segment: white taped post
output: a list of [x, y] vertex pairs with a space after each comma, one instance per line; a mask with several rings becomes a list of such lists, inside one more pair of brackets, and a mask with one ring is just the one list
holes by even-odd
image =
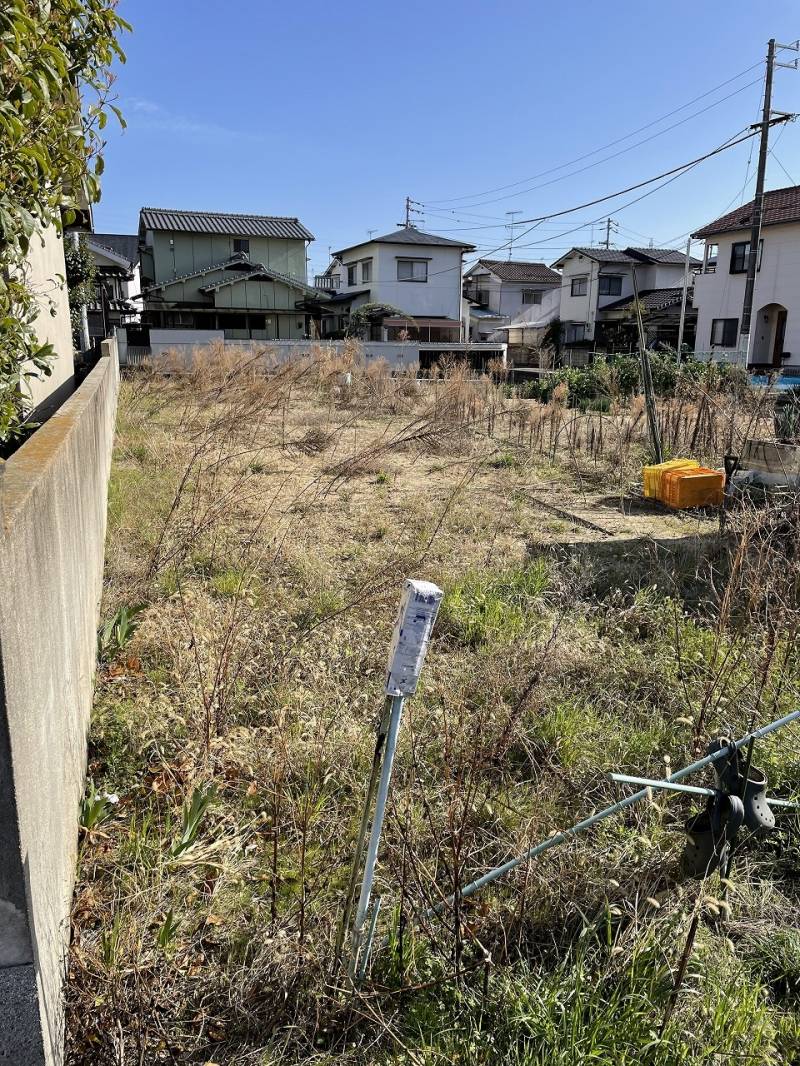
[[431, 582], [408, 579], [405, 584], [391, 642], [384, 693], [392, 700], [373, 819], [368, 843], [362, 884], [351, 935], [350, 973], [352, 978], [365, 971], [367, 959], [358, 964], [362, 936], [368, 910], [390, 782], [405, 698], [415, 692], [426, 655], [434, 624], [443, 596], [443, 591]]

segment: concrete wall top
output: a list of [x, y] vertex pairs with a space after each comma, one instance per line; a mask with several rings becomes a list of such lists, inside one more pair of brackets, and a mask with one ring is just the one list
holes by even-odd
[[[0, 484], [0, 730], [0, 1002], [0, 1058], [22, 1066], [61, 1063], [63, 1048], [63, 1009], [61, 995], [77, 846], [77, 813], [85, 777], [87, 731], [93, 691], [97, 626], [102, 585], [107, 493], [118, 385], [116, 352], [102, 360], [65, 404], [4, 464]], [[103, 342], [109, 352], [114, 342]]]

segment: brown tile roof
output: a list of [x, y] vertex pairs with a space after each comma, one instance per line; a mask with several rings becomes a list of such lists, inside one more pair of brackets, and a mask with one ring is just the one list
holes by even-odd
[[[767, 226], [800, 221], [800, 186], [793, 186], [765, 192], [762, 216], [762, 226]], [[696, 239], [723, 233], [749, 229], [752, 223], [753, 200], [746, 204], [731, 211], [703, 227], [691, 236]]]
[[488, 269], [502, 281], [513, 281], [555, 285], [561, 283], [561, 275], [543, 263], [505, 260], [480, 259], [480, 264]]

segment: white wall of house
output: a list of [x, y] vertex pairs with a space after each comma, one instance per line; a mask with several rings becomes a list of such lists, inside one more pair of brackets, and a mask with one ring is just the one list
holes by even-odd
[[[415, 317], [444, 317], [456, 321], [461, 321], [462, 253], [460, 248], [447, 246], [395, 244], [367, 242], [343, 252], [341, 266], [333, 269], [342, 276], [339, 292], [352, 292], [370, 288], [370, 301], [388, 303]], [[427, 263], [427, 281], [398, 281], [398, 260], [417, 260]], [[371, 261], [370, 281], [364, 282], [361, 263]], [[356, 267], [354, 284], [348, 281], [348, 269], [351, 265]]]
[[[603, 308], [621, 299], [633, 296], [633, 264], [624, 262], [598, 262], [588, 257], [576, 253], [565, 260], [563, 266], [563, 280], [560, 292], [560, 316], [563, 323], [584, 323], [586, 340], [594, 339], [596, 323], [602, 316]], [[639, 291], [682, 286], [684, 267], [682, 263], [668, 264], [642, 264], [636, 264], [636, 280]], [[600, 277], [621, 277], [620, 293], [600, 295]], [[572, 296], [572, 278], [587, 277], [587, 292], [580, 296]]]
[[[764, 227], [762, 232], [763, 248], [755, 285], [751, 329], [751, 352], [757, 355], [760, 350], [771, 354], [774, 345], [775, 315], [770, 313], [771, 305], [779, 305], [787, 310], [783, 351], [792, 355], [782, 363], [784, 367], [800, 368], [800, 223]], [[734, 243], [750, 240], [749, 229], [707, 238], [706, 251], [711, 243], [718, 246], [716, 270], [712, 273], [702, 271], [694, 280], [694, 305], [698, 313], [695, 351], [699, 354], [710, 353], [713, 358], [732, 359], [736, 356], [745, 284], [745, 273], [731, 274], [731, 250]], [[731, 346], [712, 345], [712, 324], [714, 319], [736, 319], [737, 343]]]
[[465, 279], [478, 290], [488, 294], [487, 309], [510, 321], [535, 304], [524, 302], [523, 297], [526, 293], [546, 293], [554, 288], [558, 288], [558, 284], [546, 284], [534, 282], [502, 281], [488, 268], [479, 264], [465, 274]]
[[34, 325], [39, 343], [52, 343], [55, 353], [50, 377], [29, 380], [24, 387], [30, 403], [34, 410], [46, 403], [53, 394], [69, 389], [74, 376], [73, 347], [67, 290], [64, 280], [66, 274], [63, 239], [53, 226], [33, 234], [26, 261], [26, 275], [29, 285], [36, 294], [40, 310]]

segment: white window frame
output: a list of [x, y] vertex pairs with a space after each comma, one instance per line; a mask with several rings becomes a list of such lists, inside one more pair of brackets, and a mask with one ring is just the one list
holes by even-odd
[[362, 260], [360, 264], [361, 270], [361, 284], [367, 284], [372, 282], [372, 266], [373, 262], [372, 258], [367, 258], [369, 259]]
[[346, 264], [347, 274], [347, 286], [354, 286], [358, 284], [358, 263], [350, 263]]
[[543, 294], [541, 290], [533, 290], [527, 289], [522, 291], [522, 305], [541, 305]]

